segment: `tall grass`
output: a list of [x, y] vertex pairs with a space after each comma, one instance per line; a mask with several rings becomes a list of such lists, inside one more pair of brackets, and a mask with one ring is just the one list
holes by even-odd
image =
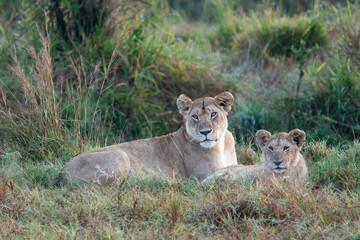
[[261, 14], [253, 12], [246, 14], [236, 12], [230, 1], [220, 0], [215, 0], [211, 2], [216, 6], [218, 26], [216, 31], [210, 37], [217, 46], [240, 50], [246, 48], [250, 48], [258, 52], [272, 55], [283, 55], [288, 57], [292, 55], [292, 47], [296, 49], [300, 48], [303, 41], [305, 44], [305, 48], [311, 48], [316, 45], [323, 46], [327, 43], [325, 28], [325, 24], [320, 20], [318, 15], [305, 14], [298, 16], [289, 16], [279, 10], [265, 9]]
[[[14, 65], [10, 66], [11, 70], [17, 77], [22, 87], [21, 91], [22, 95], [21, 97], [10, 94], [8, 101], [2, 101], [3, 110], [1, 112], [1, 127], [7, 139], [12, 142], [16, 146], [21, 146], [20, 150], [23, 154], [24, 158], [41, 159], [46, 159], [63, 151], [63, 148], [69, 140], [68, 132], [64, 131], [60, 117], [61, 111], [58, 104], [52, 76], [52, 62], [50, 54], [50, 42], [49, 37], [39, 33], [40, 40], [42, 45], [40, 52], [36, 52], [34, 48], [29, 46], [26, 51], [33, 64], [27, 67], [23, 67], [17, 55], [17, 51], [15, 49], [13, 56]], [[3, 99], [5, 96], [5, 92], [3, 92]]]
[[[218, 73], [207, 64], [208, 57], [201, 51], [195, 52], [190, 49], [188, 43], [178, 42], [168, 26], [151, 25], [148, 18], [143, 19], [139, 16], [117, 30], [122, 34], [117, 38], [117, 44], [108, 46], [112, 51], [111, 55], [101, 50], [100, 54], [94, 53], [100, 60], [96, 62], [87, 54], [96, 42], [92, 37], [78, 44], [79, 51], [87, 47], [87, 41], [91, 46], [85, 52], [85, 57], [70, 51], [68, 58], [59, 58], [54, 51], [59, 46], [50, 42], [50, 34], [43, 35], [39, 30], [40, 48], [36, 49], [27, 39], [23, 38], [13, 56], [14, 63], [11, 68], [17, 76], [16, 80], [10, 84], [3, 82], [2, 98], [9, 98], [3, 105], [1, 127], [4, 132], [2, 137], [21, 152], [25, 159], [34, 159], [38, 160], [61, 157], [68, 158], [84, 150], [88, 142], [93, 146], [101, 146], [117, 142], [167, 133], [174, 130], [180, 122], [180, 119], [169, 124], [167, 119], [174, 119], [178, 116], [174, 102], [178, 95], [184, 92], [191, 96], [198, 92], [217, 94], [224, 85], [220, 84], [216, 87], [214, 76]], [[153, 24], [161, 24], [161, 20], [154, 19]], [[14, 86], [20, 86], [20, 91]]]
[[[94, 144], [104, 143], [106, 139], [106, 134], [102, 125], [105, 121], [106, 117], [99, 112], [99, 103], [94, 96], [96, 75], [100, 64], [96, 65], [94, 71], [89, 77], [81, 60], [79, 65], [69, 59], [70, 67], [77, 77], [76, 89], [60, 77], [60, 91], [55, 87], [54, 73], [50, 47], [51, 42], [48, 34], [44, 35], [39, 29], [38, 35], [42, 46], [37, 52], [30, 44], [26, 49], [19, 50], [25, 52], [30, 59], [25, 67], [18, 56], [18, 51], [14, 48], [13, 57], [14, 64], [9, 67], [16, 76], [17, 85], [21, 86], [21, 91], [15, 91], [8, 88], [2, 91], [2, 95], [1, 128], [3, 132], [2, 138], [7, 141], [19, 151], [25, 160], [29, 159], [36, 160], [54, 160], [59, 157], [66, 158], [80, 152], [84, 143], [88, 140], [92, 140]], [[101, 96], [103, 90], [103, 82], [99, 90]], [[117, 56], [115, 49], [113, 57]], [[110, 65], [107, 70], [110, 71]]]
[[345, 59], [349, 59], [351, 64], [355, 67], [359, 68], [360, 64], [360, 25], [357, 19], [359, 19], [360, 13], [359, 9], [352, 5], [348, 4], [347, 8], [338, 10], [338, 14], [340, 19], [338, 28], [339, 30], [338, 34], [340, 39], [340, 43], [338, 45], [340, 51], [343, 56], [345, 56]]
[[291, 49], [292, 47], [296, 49], [302, 47], [302, 40], [305, 44], [304, 48], [311, 48], [316, 45], [322, 46], [326, 45], [327, 40], [325, 30], [325, 24], [318, 19], [318, 16], [298, 16], [294, 17], [282, 16], [277, 12], [269, 11], [271, 12], [264, 12], [263, 16], [259, 17], [254, 14], [246, 21], [248, 27], [246, 32], [248, 40], [256, 45], [263, 51], [271, 55], [277, 54], [286, 56], [290, 56], [293, 52]]
[[240, 24], [240, 20], [237, 15], [232, 2], [225, 0], [213, 0], [212, 3], [216, 9], [216, 19], [218, 23], [216, 31], [210, 35], [210, 42], [216, 47], [225, 47], [237, 49], [243, 47], [243, 39], [241, 39], [241, 34], [244, 30]]
[[[319, 15], [315, 19], [299, 17], [292, 17], [283, 24], [289, 26], [295, 24], [294, 32], [312, 21], [322, 27], [316, 36], [310, 37], [311, 41], [319, 39], [312, 44], [318, 44], [318, 49], [314, 45], [306, 46], [306, 41], [298, 38], [300, 44], [304, 43], [304, 48], [296, 50], [296, 44], [290, 41], [280, 44], [282, 50], [289, 49], [293, 52], [289, 58], [285, 58], [278, 55], [270, 55], [270, 48], [273, 38], [262, 37], [256, 33], [254, 41], [261, 39], [263, 43], [267, 40], [270, 45], [266, 45], [263, 52], [270, 61], [269, 66], [262, 64], [249, 65], [260, 69], [246, 70], [244, 79], [249, 81], [250, 88], [257, 97], [253, 98], [246, 93], [244, 94], [250, 101], [239, 100], [239, 111], [234, 115], [233, 126], [241, 126], [241, 130], [236, 130], [237, 135], [247, 134], [247, 130], [254, 132], [261, 127], [273, 131], [280, 131], [292, 129], [296, 127], [304, 129], [317, 139], [325, 138], [331, 144], [342, 144], [349, 139], [354, 140], [358, 138], [359, 133], [358, 115], [359, 111], [358, 101], [359, 71], [357, 59], [358, 29], [358, 23], [352, 19], [359, 14], [356, 5], [348, 4], [347, 8], [333, 9], [319, 12]], [[272, 23], [284, 21], [287, 17], [279, 17], [274, 21], [264, 22], [265, 26], [278, 26]], [[300, 58], [301, 54], [317, 49], [313, 54], [305, 54], [302, 62]], [[270, 30], [269, 29], [263, 32], [275, 35], [280, 31]], [[324, 19], [330, 22], [324, 29]], [[325, 40], [326, 45], [320, 45], [321, 39]], [[262, 18], [258, 18], [259, 26], [261, 26], [260, 22]], [[254, 33], [262, 32], [258, 28]], [[298, 67], [294, 68], [296, 62], [298, 63]], [[252, 32], [251, 27], [247, 32]], [[250, 75], [250, 80], [245, 79]]]

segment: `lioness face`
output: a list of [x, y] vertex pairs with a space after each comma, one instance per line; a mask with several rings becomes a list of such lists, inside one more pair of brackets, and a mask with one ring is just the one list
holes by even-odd
[[294, 129], [288, 133], [283, 133], [283, 132], [272, 135], [267, 131], [263, 130], [259, 130], [255, 135], [256, 141], [260, 147], [263, 153], [263, 157], [265, 169], [273, 171], [276, 174], [280, 174], [286, 172], [291, 164], [298, 160], [298, 155], [305, 140], [305, 132], [298, 129]]
[[198, 143], [205, 148], [213, 148], [218, 142], [224, 138], [228, 126], [227, 119], [227, 114], [231, 109], [234, 99], [231, 93], [225, 92], [213, 97], [206, 97], [197, 99], [193, 101], [184, 95], [180, 95], [177, 101], [177, 105], [182, 116], [183, 114], [186, 132], [192, 140]]

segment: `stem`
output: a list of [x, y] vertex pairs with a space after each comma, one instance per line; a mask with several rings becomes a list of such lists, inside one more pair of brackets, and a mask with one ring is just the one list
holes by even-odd
[[[299, 72], [299, 77], [297, 85], [296, 94], [295, 101], [298, 98], [300, 90], [301, 82], [302, 78], [304, 75], [304, 71], [302, 67], [299, 67], [300, 73]], [[291, 117], [293, 113], [293, 109], [295, 109], [296, 105], [295, 107], [295, 102], [293, 102], [291, 103], [292, 107], [289, 112], [288, 126], [288, 130], [292, 129], [291, 128]]]
[[299, 94], [301, 83], [302, 77], [304, 76], [304, 72], [302, 68], [301, 67], [298, 81], [296, 93], [296, 99], [299, 95]]

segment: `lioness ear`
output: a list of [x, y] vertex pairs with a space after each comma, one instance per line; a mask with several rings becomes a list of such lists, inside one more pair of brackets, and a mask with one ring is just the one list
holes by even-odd
[[180, 113], [184, 116], [186, 115], [191, 108], [193, 104], [193, 101], [185, 95], [183, 94], [181, 94], [177, 100], [177, 106], [179, 110]]
[[302, 146], [305, 141], [306, 135], [304, 131], [297, 129], [295, 129], [293, 130], [288, 133], [289, 137], [289, 140], [295, 143], [299, 148], [302, 147]]
[[224, 92], [214, 97], [215, 104], [216, 104], [221, 108], [225, 110], [227, 112], [229, 112], [231, 109], [232, 104], [234, 103], [234, 99], [233, 95], [229, 92]]
[[261, 130], [257, 131], [255, 135], [255, 139], [257, 143], [260, 147], [261, 148], [265, 147], [267, 142], [268, 142], [269, 138], [271, 135], [271, 133], [265, 130]]

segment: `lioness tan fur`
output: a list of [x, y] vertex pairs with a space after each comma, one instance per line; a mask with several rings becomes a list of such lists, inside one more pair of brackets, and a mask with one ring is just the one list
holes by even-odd
[[179, 111], [183, 116], [184, 123], [178, 131], [163, 136], [140, 140], [123, 143], [102, 148], [89, 152], [84, 153], [70, 160], [65, 166], [60, 174], [60, 180], [62, 184], [67, 184], [73, 182], [80, 184], [91, 182], [97, 182], [101, 184], [106, 184], [115, 177], [119, 177], [141, 170], [146, 173], [157, 174], [175, 175], [187, 178], [197, 178], [201, 180], [212, 174], [217, 170], [225, 167], [237, 164], [233, 135], [228, 130], [227, 115], [234, 101], [232, 94], [228, 92], [224, 92], [214, 97], [206, 97], [197, 99], [193, 101], [189, 98], [182, 94], [177, 100], [177, 104]]
[[292, 182], [299, 182], [304, 184], [308, 182], [309, 180], [306, 163], [300, 151], [305, 139], [305, 132], [298, 129], [294, 129], [288, 133], [282, 132], [272, 135], [267, 130], [260, 130], [255, 134], [255, 139], [262, 151], [261, 159], [262, 163], [258, 165], [249, 165], [245, 166], [243, 165], [231, 166], [217, 171], [211, 176], [207, 178], [204, 182], [209, 182], [212, 178], [221, 176], [223, 178], [247, 178], [252, 177], [256, 179], [265, 179], [273, 177], [287, 179]]

